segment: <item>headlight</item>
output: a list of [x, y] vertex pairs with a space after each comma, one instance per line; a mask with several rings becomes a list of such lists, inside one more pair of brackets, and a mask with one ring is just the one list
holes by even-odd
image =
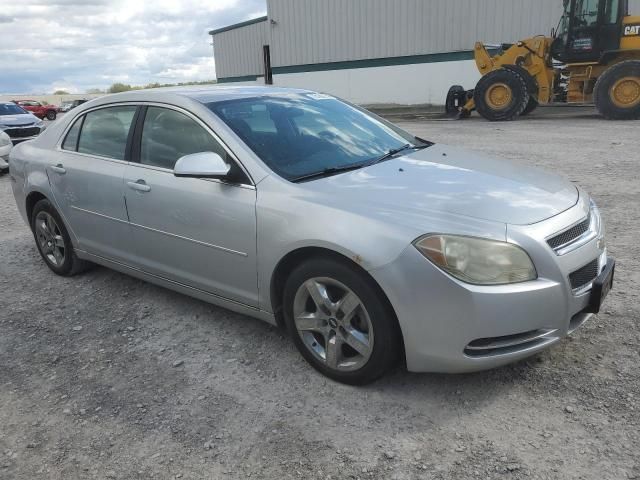
[[10, 138], [7, 134], [0, 130], [0, 147], [3, 147], [11, 144], [12, 143]]
[[537, 279], [537, 273], [531, 259], [523, 249], [515, 245], [504, 242], [469, 237], [450, 235], [428, 235], [417, 240], [414, 245], [420, 252], [438, 267], [460, 280], [468, 283], [482, 285], [496, 285], [522, 282]]

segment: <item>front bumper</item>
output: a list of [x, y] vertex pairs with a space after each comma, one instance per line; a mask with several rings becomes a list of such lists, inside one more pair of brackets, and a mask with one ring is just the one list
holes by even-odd
[[589, 212], [589, 205], [582, 201], [579, 205], [547, 221], [531, 226], [509, 227], [507, 235], [509, 241], [523, 247], [533, 260], [538, 272], [538, 280], [502, 286], [480, 286], [463, 283], [446, 274], [430, 262], [411, 245], [392, 263], [370, 272], [386, 293], [397, 315], [404, 338], [407, 367], [410, 371], [423, 372], [461, 373], [498, 367], [530, 356], [556, 343], [590, 318], [590, 288], [577, 292], [572, 290], [569, 279], [571, 272], [597, 258], [599, 273], [607, 264], [606, 252], [602, 247], [602, 235], [574, 250], [559, 257], [547, 244], [545, 239], [549, 234], [575, 222]]

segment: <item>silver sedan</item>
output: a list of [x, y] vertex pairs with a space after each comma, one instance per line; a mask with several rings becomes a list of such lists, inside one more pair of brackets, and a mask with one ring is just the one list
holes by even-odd
[[417, 138], [368, 112], [333, 97], [304, 90], [257, 87], [220, 87], [139, 91], [102, 97], [77, 107], [35, 140], [16, 146], [10, 156], [10, 174], [18, 208], [33, 232], [38, 250], [49, 268], [59, 275], [73, 275], [96, 263], [287, 328], [301, 354], [312, 366], [335, 380], [355, 384], [370, 382], [402, 360], [410, 371], [463, 372], [491, 368], [522, 359], [554, 344], [597, 313], [613, 282], [614, 261], [607, 257], [601, 214], [586, 192], [559, 177]]

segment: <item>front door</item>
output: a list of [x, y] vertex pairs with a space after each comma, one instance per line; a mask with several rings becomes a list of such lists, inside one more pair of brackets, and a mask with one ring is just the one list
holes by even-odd
[[575, 0], [571, 20], [571, 28], [567, 48], [567, 62], [594, 62], [599, 60], [604, 52], [615, 50], [619, 48], [622, 18], [625, 12], [623, 0]]
[[68, 132], [62, 144], [62, 149], [53, 156], [47, 172], [56, 203], [78, 241], [80, 250], [118, 261], [129, 263], [132, 257], [130, 232], [124, 198], [123, 182], [126, 165], [125, 156], [129, 132], [136, 110], [136, 106], [116, 106], [90, 111], [76, 120]]
[[208, 151], [218, 153], [230, 163], [235, 161], [200, 121], [184, 112], [162, 107], [148, 106], [144, 115], [139, 144], [136, 148], [137, 163], [130, 163], [125, 173], [125, 196], [140, 268], [147, 272], [251, 306], [258, 306], [256, 247], [256, 189], [251, 185], [239, 183], [231, 184], [216, 180], [174, 177], [173, 172], [174, 163], [184, 155]]

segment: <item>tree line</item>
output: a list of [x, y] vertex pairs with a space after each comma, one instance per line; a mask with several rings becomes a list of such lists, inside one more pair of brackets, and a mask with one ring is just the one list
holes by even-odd
[[[198, 85], [215, 84], [217, 80], [206, 80], [204, 81], [183, 82], [177, 83], [164, 83], [154, 82], [141, 86], [134, 86], [127, 84], [118, 82], [113, 84], [106, 89], [93, 88], [86, 90], [85, 94], [100, 94], [117, 93], [134, 90], [138, 90], [156, 88], [177, 86]], [[60, 89], [55, 91], [53, 95], [69, 95], [68, 91]]]

